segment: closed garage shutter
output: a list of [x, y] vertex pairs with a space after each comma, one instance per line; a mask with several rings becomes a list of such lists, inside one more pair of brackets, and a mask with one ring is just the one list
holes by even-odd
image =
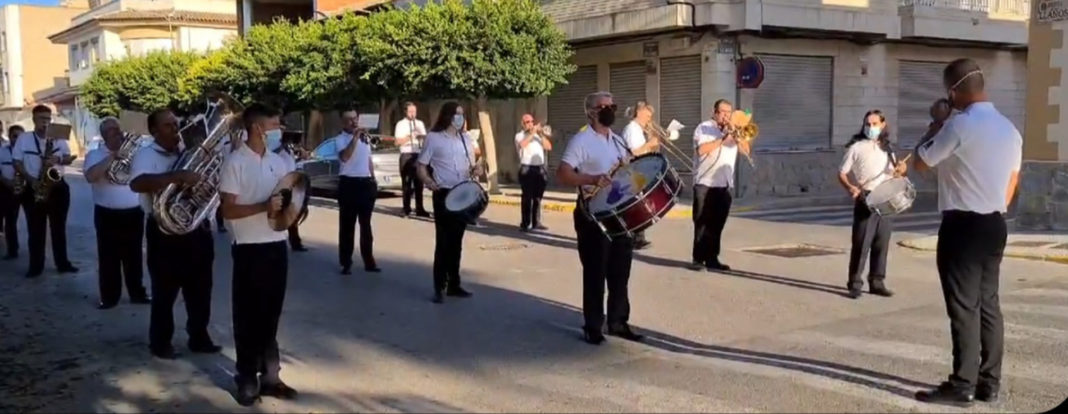
[[686, 126], [680, 132], [678, 140], [672, 142], [690, 158], [686, 160], [671, 159], [676, 168], [690, 169], [692, 165], [693, 145], [693, 132], [695, 128], [702, 120], [701, 97], [701, 56], [686, 56], [661, 59], [660, 67], [660, 99], [659, 118], [661, 126], [666, 128], [673, 118]]
[[549, 168], [550, 174], [554, 174], [569, 140], [582, 127], [587, 123], [584, 108], [584, 100], [587, 95], [597, 91], [597, 66], [580, 66], [569, 78], [567, 84], [559, 86], [548, 98], [548, 118], [547, 123], [552, 126], [555, 143], [553, 150], [549, 152]]
[[908, 61], [901, 60], [899, 64], [898, 83], [898, 114], [897, 125], [891, 125], [891, 131], [897, 130], [895, 138], [899, 149], [910, 149], [914, 147], [926, 132], [931, 121], [930, 114], [930, 107], [936, 100], [947, 97], [942, 80], [942, 74], [946, 63], [930, 62]]
[[753, 119], [760, 127], [760, 135], [755, 145], [757, 149], [784, 150], [828, 148], [831, 142], [833, 62], [832, 57], [821, 57], [759, 54], [765, 66], [765, 80], [755, 92], [753, 107]]
[[635, 106], [637, 100], [646, 100], [646, 82], [645, 63], [641, 61], [610, 64], [609, 90], [613, 95], [613, 101], [618, 107], [615, 129], [619, 134], [631, 119], [625, 115], [626, 108]]

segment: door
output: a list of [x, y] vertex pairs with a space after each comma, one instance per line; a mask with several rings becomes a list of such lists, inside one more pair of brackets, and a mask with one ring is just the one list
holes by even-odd
[[660, 95], [659, 124], [666, 129], [673, 119], [678, 121], [685, 126], [679, 133], [679, 138], [672, 142], [687, 158], [683, 160], [673, 156], [669, 156], [676, 169], [685, 170], [691, 169], [694, 149], [693, 142], [693, 135], [695, 127], [702, 121], [703, 116], [701, 106], [701, 56], [666, 57], [660, 60]]
[[549, 175], [555, 175], [555, 171], [570, 138], [587, 124], [584, 107], [584, 100], [587, 95], [597, 91], [597, 68], [594, 64], [589, 66], [580, 66], [569, 78], [567, 84], [561, 85], [548, 97], [548, 118], [547, 123], [553, 128], [553, 150], [549, 152]]
[[610, 77], [609, 90], [613, 95], [613, 101], [619, 107], [616, 116], [616, 122], [613, 128], [617, 133], [622, 133], [622, 131], [631, 120], [633, 113], [628, 113], [627, 108], [634, 108], [638, 100], [646, 100], [646, 74], [644, 61], [636, 61], [632, 62], [610, 64]]
[[753, 121], [759, 125], [760, 133], [754, 144], [754, 150], [797, 150], [830, 148], [831, 143], [833, 99], [833, 57], [758, 54], [765, 67], [765, 79], [754, 95], [753, 111]]

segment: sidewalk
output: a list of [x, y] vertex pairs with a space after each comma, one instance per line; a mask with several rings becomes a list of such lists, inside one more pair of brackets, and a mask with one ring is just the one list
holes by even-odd
[[[1009, 234], [1004, 256], [1009, 257], [1055, 262], [1068, 265], [1068, 235], [1046, 234]], [[908, 240], [904, 240], [899, 243], [901, 246], [918, 250], [935, 251], [937, 247], [938, 236], [926, 237]]]

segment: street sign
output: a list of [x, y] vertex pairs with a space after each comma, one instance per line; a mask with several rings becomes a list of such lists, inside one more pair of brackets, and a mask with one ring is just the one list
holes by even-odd
[[1040, 0], [1036, 6], [1036, 17], [1039, 22], [1046, 23], [1068, 20], [1068, 3], [1064, 0]]
[[749, 56], [740, 60], [737, 65], [737, 87], [743, 89], [753, 89], [758, 88], [764, 79], [765, 71], [764, 65], [758, 57], [754, 56]]

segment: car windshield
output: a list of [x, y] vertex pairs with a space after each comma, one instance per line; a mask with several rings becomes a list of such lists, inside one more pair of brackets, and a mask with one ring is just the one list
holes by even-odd
[[331, 160], [338, 158], [338, 152], [335, 143], [335, 138], [331, 138], [326, 140], [317, 147], [314, 151], [314, 157], [318, 159]]

